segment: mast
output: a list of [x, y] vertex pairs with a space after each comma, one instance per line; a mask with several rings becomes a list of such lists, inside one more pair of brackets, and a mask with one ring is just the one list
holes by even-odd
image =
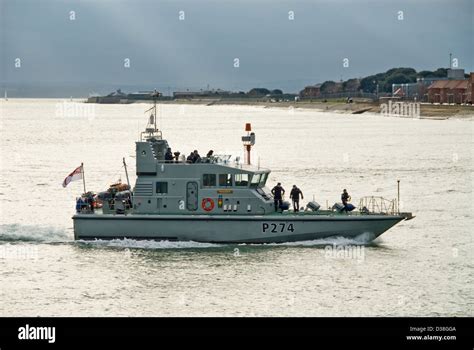
[[83, 183], [84, 190], [84, 194], [87, 193], [86, 190], [85, 177], [84, 170], [84, 166], [82, 162], [81, 164], [81, 168]]
[[242, 136], [242, 141], [244, 146], [244, 150], [246, 157], [246, 162], [249, 166], [251, 163], [251, 149], [255, 144], [255, 133], [251, 131], [251, 124], [246, 122], [245, 127], [245, 131], [247, 132], [247, 136]]
[[154, 99], [154, 108], [153, 106], [154, 114], [154, 130], [156, 133], [157, 129], [157, 108], [156, 110], [157, 99], [158, 93], [156, 89], [154, 89], [153, 95], [152, 95]]
[[130, 187], [128, 188], [132, 188], [130, 186], [129, 176], [128, 175], [127, 165], [125, 159], [125, 157], [123, 157], [123, 163], [125, 170], [126, 177], [128, 186]]
[[397, 204], [398, 214], [400, 214], [400, 180], [397, 180]]

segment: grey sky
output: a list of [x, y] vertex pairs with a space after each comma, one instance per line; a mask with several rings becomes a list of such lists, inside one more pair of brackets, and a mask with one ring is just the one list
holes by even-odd
[[[169, 1], [129, 0], [64, 1], [56, 0], [1, 0], [0, 48], [1, 80], [5, 84], [76, 84], [88, 86], [91, 91], [104, 84], [120, 86], [129, 85], [181, 88], [215, 88], [247, 90], [252, 87], [281, 88], [286, 91], [298, 91], [306, 85], [323, 81], [344, 79], [372, 74], [394, 67], [412, 67], [419, 70], [449, 66], [449, 52], [458, 59], [460, 67], [473, 72], [473, 0], [372, 0], [334, 1], [194, 0]], [[179, 11], [185, 11], [185, 21], [179, 21]], [[21, 68], [15, 68], [15, 58], [21, 58]], [[349, 68], [343, 68], [343, 58], [349, 58]], [[130, 58], [130, 68], [123, 67], [125, 58]], [[76, 21], [69, 20], [70, 11], [75, 11]], [[240, 68], [234, 68], [234, 58], [240, 59]], [[288, 19], [288, 11], [294, 11], [294, 21]], [[398, 11], [403, 11], [404, 20], [398, 20]]]

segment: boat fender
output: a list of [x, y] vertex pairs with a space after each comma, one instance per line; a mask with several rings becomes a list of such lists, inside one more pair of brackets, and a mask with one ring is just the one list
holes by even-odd
[[209, 211], [208, 212], [213, 210], [215, 205], [214, 201], [210, 198], [204, 198], [202, 201], [202, 207], [205, 211]]

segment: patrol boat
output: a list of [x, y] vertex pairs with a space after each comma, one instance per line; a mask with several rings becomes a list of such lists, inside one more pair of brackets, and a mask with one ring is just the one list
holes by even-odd
[[408, 220], [413, 217], [411, 213], [402, 213], [398, 210], [399, 198], [390, 201], [375, 197], [362, 198], [357, 209], [351, 212], [342, 211], [340, 204], [324, 210], [315, 202], [311, 202], [300, 212], [290, 212], [288, 202], [275, 211], [274, 200], [270, 190], [266, 185], [271, 170], [251, 165], [250, 156], [255, 137], [250, 124], [246, 124], [246, 135], [242, 137], [245, 152], [244, 161], [230, 156], [214, 155], [202, 159], [196, 163], [188, 163], [183, 155], [176, 154], [173, 160], [165, 156], [169, 146], [156, 124], [156, 100], [147, 125], [136, 144], [136, 182], [133, 188], [124, 184], [114, 184], [108, 191], [100, 193], [91, 200], [94, 211], [86, 206], [77, 208], [77, 213], [73, 216], [75, 240], [105, 239], [134, 239], [188, 241], [222, 243], [272, 243], [314, 240], [334, 236], [353, 238], [365, 234], [365, 240], [370, 241], [403, 220]]

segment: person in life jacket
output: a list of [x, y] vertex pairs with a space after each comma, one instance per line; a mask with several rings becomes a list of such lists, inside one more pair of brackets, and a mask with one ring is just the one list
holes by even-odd
[[274, 197], [274, 201], [275, 211], [279, 211], [278, 210], [281, 206], [283, 204], [282, 197], [285, 193], [285, 191], [281, 185], [281, 183], [277, 183], [277, 184], [271, 191], [271, 192]]
[[84, 201], [83, 201], [82, 197], [79, 197], [76, 202], [76, 212], [79, 213], [83, 210], [82, 209], [85, 205]]

